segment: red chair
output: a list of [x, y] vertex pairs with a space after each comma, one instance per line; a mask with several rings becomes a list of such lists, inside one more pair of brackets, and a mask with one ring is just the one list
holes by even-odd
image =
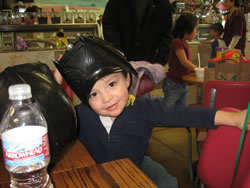
[[152, 81], [150, 77], [146, 74], [144, 74], [141, 79], [139, 85], [137, 89], [136, 96], [137, 97], [139, 97], [147, 93], [150, 93], [153, 89], [154, 91], [155, 86]]
[[[247, 108], [248, 103], [250, 100], [250, 81], [234, 81], [212, 80], [208, 80], [208, 81], [205, 86], [204, 93], [204, 106], [207, 107], [215, 108], [220, 109], [224, 107], [229, 107], [236, 108], [242, 110]], [[204, 143], [205, 142], [198, 142], [198, 147], [202, 147]], [[197, 129], [197, 134], [199, 133], [199, 129]]]
[[250, 81], [231, 81], [213, 80], [209, 80], [206, 85], [205, 87], [204, 98], [204, 106], [209, 107], [214, 107], [220, 109], [224, 107], [231, 107], [236, 108], [242, 110], [247, 108], [248, 103], [250, 100]]
[[62, 84], [61, 83], [62, 89], [63, 87], [65, 91], [68, 95], [72, 102], [73, 102], [73, 91], [72, 90], [64, 80]]
[[[210, 129], [207, 136], [200, 158], [198, 165], [198, 175], [200, 179], [206, 188], [230, 188], [232, 180], [236, 158], [240, 141], [241, 134], [241, 130], [237, 128], [233, 127], [225, 126], [220, 126], [215, 130]], [[232, 188], [250, 188], [250, 165], [249, 161], [250, 157], [250, 131], [246, 131], [244, 140], [239, 160], [236, 174]], [[236, 109], [230, 108], [224, 108], [223, 111], [237, 111]]]
[[[68, 85], [64, 79], [61, 85], [62, 87], [65, 91], [73, 103], [73, 91], [72, 90]], [[55, 70], [52, 70], [53, 75], [55, 72]]]
[[[204, 106], [214, 108], [221, 109], [224, 107], [229, 107], [236, 108], [242, 110], [247, 108], [248, 103], [250, 100], [250, 81], [231, 81], [213, 80], [209, 80], [206, 84], [204, 90]], [[202, 153], [203, 148], [205, 141], [197, 141], [197, 148], [199, 155]], [[196, 131], [196, 135], [198, 135], [201, 129], [197, 128]], [[196, 177], [196, 181], [197, 183], [199, 177], [197, 175]]]

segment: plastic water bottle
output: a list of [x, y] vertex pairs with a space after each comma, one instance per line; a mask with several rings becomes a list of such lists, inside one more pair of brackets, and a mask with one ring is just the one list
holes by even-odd
[[47, 172], [47, 168], [50, 161], [50, 157], [48, 137], [47, 124], [46, 120], [42, 113], [32, 104], [31, 98], [32, 98], [30, 85], [26, 84], [17, 84], [9, 87], [9, 98], [12, 102], [12, 104], [3, 116], [0, 126], [0, 132], [2, 143], [3, 154], [6, 168], [10, 174], [11, 180], [10, 187], [37, 187], [41, 188], [45, 187], [47, 188], [54, 187]]

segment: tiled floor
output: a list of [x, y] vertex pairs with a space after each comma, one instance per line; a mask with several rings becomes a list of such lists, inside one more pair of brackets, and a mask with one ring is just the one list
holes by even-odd
[[[188, 149], [187, 145], [188, 141], [188, 131], [184, 128], [169, 128], [158, 127], [154, 128], [152, 136], [149, 145], [148, 152], [152, 159], [160, 163], [165, 167], [168, 172], [177, 177], [179, 185], [179, 188], [192, 188], [197, 187], [190, 179], [188, 168]], [[193, 161], [197, 160], [198, 156], [196, 146], [194, 141], [195, 137], [195, 131], [193, 128], [191, 129], [193, 136]]]

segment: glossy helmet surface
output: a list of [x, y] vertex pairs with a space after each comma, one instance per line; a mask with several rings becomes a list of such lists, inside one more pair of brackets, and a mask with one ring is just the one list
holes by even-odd
[[73, 106], [68, 96], [65, 92], [63, 88], [55, 81], [50, 69], [46, 64], [40, 63], [29, 63], [25, 64], [22, 64], [10, 67], [7, 67], [4, 71], [0, 73], [0, 121], [3, 116], [6, 109], [10, 106], [11, 102], [8, 97], [8, 89], [10, 85], [17, 84], [28, 84], [31, 86], [32, 94], [32, 100], [34, 104], [44, 115], [47, 120], [51, 159], [49, 169], [53, 167], [56, 162], [60, 159], [71, 144], [72, 144], [76, 137], [77, 126], [76, 125], [76, 119]]
[[78, 41], [74, 44], [72, 48], [67, 51], [60, 60], [59, 62], [55, 61], [53, 62], [63, 77], [71, 88], [80, 99], [83, 103], [88, 104], [89, 93], [94, 85], [99, 79], [112, 73], [123, 72], [130, 72], [131, 84], [132, 82], [132, 74], [137, 75], [136, 71], [127, 60], [119, 51], [114, 48], [109, 44], [103, 40], [95, 37], [88, 37], [80, 36]]

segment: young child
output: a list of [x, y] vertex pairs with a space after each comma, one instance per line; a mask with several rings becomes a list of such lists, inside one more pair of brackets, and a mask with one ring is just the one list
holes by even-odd
[[[102, 163], [123, 158], [129, 158], [154, 182], [160, 187], [177, 188], [178, 184], [176, 178], [172, 176], [158, 163], [152, 160], [146, 153], [148, 143], [152, 133], [152, 129], [158, 125], [162, 125], [176, 127], [198, 127], [215, 128], [221, 124], [242, 128], [246, 111], [238, 112], [225, 112], [210, 108], [202, 108], [176, 107], [168, 108], [159, 100], [152, 100], [148, 98], [141, 98], [135, 99], [129, 95], [128, 90], [132, 82], [132, 74], [137, 75], [136, 71], [132, 67], [121, 54], [100, 40], [93, 38], [81, 36], [78, 42], [74, 45], [72, 49], [66, 52], [59, 62], [54, 61], [56, 66], [64, 78], [77, 95], [81, 99], [82, 103], [76, 107], [79, 129], [79, 139], [84, 144], [91, 155], [97, 163]], [[250, 130], [250, 125], [247, 126]]]
[[210, 26], [210, 37], [214, 40], [207, 40], [202, 42], [205, 43], [211, 43], [211, 59], [216, 57], [216, 48], [219, 47], [224, 47], [226, 46], [225, 42], [221, 39], [221, 36], [224, 30], [222, 24], [220, 23], [215, 23]]
[[190, 13], [182, 13], [176, 21], [173, 31], [174, 38], [172, 41], [168, 58], [168, 63], [169, 67], [166, 78], [163, 84], [164, 100], [167, 106], [177, 106], [179, 105], [184, 106], [188, 106], [188, 95], [187, 84], [182, 80], [182, 76], [189, 73], [197, 67], [192, 63], [191, 54], [187, 41], [192, 41], [195, 37], [198, 26], [198, 21], [196, 16]]

